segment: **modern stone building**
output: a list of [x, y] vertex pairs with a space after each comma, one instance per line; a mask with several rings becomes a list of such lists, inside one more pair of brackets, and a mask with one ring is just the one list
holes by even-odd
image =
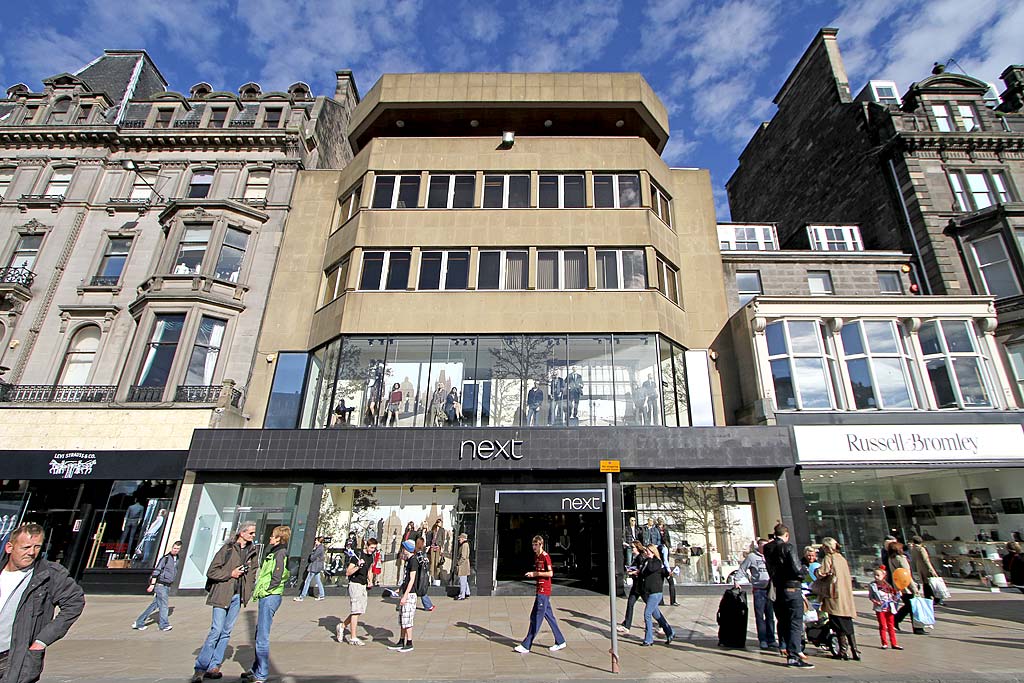
[[[347, 132], [356, 156], [344, 170], [308, 170], [299, 174], [247, 395], [245, 429], [197, 431], [187, 462], [197, 481], [184, 525], [188, 554], [180, 587], [202, 588], [205, 566], [222, 530], [252, 518], [263, 532], [275, 524], [290, 523], [299, 542], [290, 551], [296, 571], [316, 535], [327, 535], [332, 560], [341, 561], [346, 532], [383, 540], [385, 583], [395, 582], [395, 553], [408, 528], [443, 522], [437, 545], [451, 558], [456, 532], [466, 531], [472, 545], [474, 594], [518, 590], [521, 563], [534, 533], [546, 535], [564, 585], [605, 590], [605, 504], [615, 504], [614, 546], [621, 573], [630, 517], [664, 519], [670, 536], [666, 549], [685, 583], [719, 582], [738, 564], [753, 536], [790, 517], [785, 472], [794, 470], [787, 431], [776, 427], [727, 427], [714, 342], [728, 317], [709, 176], [704, 170], [668, 168], [659, 156], [669, 136], [666, 109], [639, 74], [453, 74], [384, 75], [356, 108]], [[608, 501], [599, 460], [620, 460], [622, 472]]]
[[780, 243], [785, 248], [809, 247], [806, 221], [859, 224], [867, 249], [900, 250], [911, 254], [915, 277], [924, 294], [990, 294], [996, 298], [1000, 324], [997, 335], [1015, 375], [1016, 402], [1024, 401], [1024, 323], [1021, 316], [1024, 253], [1018, 233], [1024, 226], [1020, 189], [1024, 184], [1024, 115], [1020, 109], [1024, 90], [1024, 66], [1008, 66], [1001, 75], [1007, 87], [999, 98], [990, 84], [937, 66], [933, 73], [910, 85], [901, 98], [893, 81], [872, 80], [853, 98], [834, 29], [825, 28], [816, 36], [774, 99], [779, 110], [757, 130], [740, 157], [739, 167], [727, 183], [732, 219], [741, 222], [777, 221]]
[[789, 487], [799, 537], [839, 539], [858, 578], [869, 579], [885, 535], [923, 536], [946, 581], [969, 586], [1005, 586], [998, 550], [1024, 528], [1024, 451], [1022, 444], [1018, 305], [1022, 270], [1018, 190], [1024, 169], [1024, 120], [1020, 113], [1021, 67], [1009, 67], [1003, 74], [1007, 87], [1000, 102], [985, 82], [938, 68], [900, 97], [893, 81], [871, 81], [852, 98], [833, 28], [820, 31], [776, 96], [777, 114], [755, 132], [727, 186], [734, 223], [719, 226], [732, 317], [727, 336], [735, 348], [738, 392], [733, 412], [738, 422], [791, 426], [799, 474]]
[[297, 175], [302, 168], [341, 167], [352, 157], [348, 140], [341, 134], [359, 98], [349, 72], [339, 72], [334, 97], [314, 97], [306, 84], [296, 83], [285, 92], [263, 92], [258, 84], [248, 82], [236, 92], [215, 92], [207, 82], [194, 85], [187, 95], [169, 91], [165, 79], [145, 51], [108, 51], [79, 70], [46, 79], [40, 92], [18, 83], [0, 101], [0, 270], [0, 422], [3, 519], [40, 521], [48, 530], [46, 553], [85, 577], [87, 585], [133, 582], [182, 525], [174, 505], [182, 486], [185, 455], [195, 427], [241, 426], [245, 421], [245, 400], [270, 283]]

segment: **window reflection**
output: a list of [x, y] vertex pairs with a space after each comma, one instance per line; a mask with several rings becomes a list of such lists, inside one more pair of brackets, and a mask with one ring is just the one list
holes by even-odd
[[132, 569], [148, 569], [153, 567], [163, 546], [164, 537], [169, 528], [169, 513], [175, 493], [177, 482], [172, 480], [120, 480], [113, 483], [103, 514], [93, 536], [93, 542], [86, 568]]

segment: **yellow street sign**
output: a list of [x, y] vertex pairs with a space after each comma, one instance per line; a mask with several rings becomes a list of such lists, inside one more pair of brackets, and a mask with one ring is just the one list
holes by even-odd
[[600, 460], [600, 473], [620, 473], [620, 460]]

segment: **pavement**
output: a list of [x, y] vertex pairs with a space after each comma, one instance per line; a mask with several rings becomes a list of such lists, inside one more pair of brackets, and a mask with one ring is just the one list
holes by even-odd
[[[900, 634], [904, 651], [880, 650], [876, 623], [865, 596], [857, 596], [856, 630], [864, 661], [833, 661], [825, 652], [809, 652], [816, 669], [791, 670], [777, 653], [758, 651], [752, 613], [746, 650], [723, 649], [717, 646], [717, 597], [690, 596], [680, 587], [680, 606], [664, 608], [666, 616], [676, 629], [677, 639], [671, 646], [642, 647], [642, 608], [635, 617], [631, 635], [619, 640], [620, 674], [611, 674], [607, 596], [559, 596], [556, 589], [552, 605], [569, 647], [553, 654], [546, 649], [554, 642], [546, 625], [529, 655], [516, 654], [512, 649], [526, 633], [532, 601], [528, 596], [472, 597], [464, 602], [437, 597], [435, 612], [416, 611], [414, 653], [402, 654], [386, 650], [398, 632], [394, 600], [384, 601], [376, 590], [359, 629], [372, 639], [364, 648], [334, 642], [334, 629], [348, 609], [348, 599], [337, 597], [296, 603], [287, 596], [272, 625], [271, 680], [283, 683], [347, 683], [397, 681], [499, 681], [503, 683], [553, 681], [680, 681], [688, 683], [862, 681], [893, 683], [897, 681], [991, 681], [1024, 683], [1024, 595], [957, 592], [936, 612], [938, 624], [929, 635]], [[154, 623], [144, 632], [130, 630], [133, 620], [149, 602], [148, 596], [88, 596], [85, 613], [67, 636], [48, 650], [43, 681], [85, 683], [186, 681], [209, 626], [210, 612], [202, 597], [171, 597], [173, 631], [161, 632]], [[256, 611], [252, 604], [241, 613], [223, 665], [224, 681], [236, 681], [252, 664]], [[621, 620], [626, 601], [619, 599], [617, 620]]]

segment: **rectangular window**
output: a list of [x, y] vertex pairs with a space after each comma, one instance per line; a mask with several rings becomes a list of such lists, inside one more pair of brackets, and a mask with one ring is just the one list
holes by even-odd
[[834, 359], [824, 339], [823, 326], [818, 321], [806, 320], [780, 321], [767, 324], [765, 333], [775, 392], [776, 409], [780, 410], [835, 409], [834, 389], [830, 373]]
[[92, 111], [93, 105], [87, 104], [83, 104], [79, 106], [76, 118], [75, 124], [82, 125], [88, 123]]
[[737, 291], [740, 306], [744, 306], [756, 296], [763, 294], [762, 284], [759, 271], [737, 271], [736, 276]]
[[479, 256], [477, 290], [526, 290], [528, 282], [528, 251], [522, 250], [510, 250], [508, 251], [480, 251]]
[[411, 255], [409, 251], [363, 252], [363, 268], [360, 280], [360, 289], [370, 291], [379, 290], [398, 291], [407, 290], [410, 267]]
[[984, 284], [986, 293], [998, 298], [1002, 298], [1019, 295], [1021, 291], [1018, 280], [1001, 236], [997, 234], [971, 241], [969, 244]]
[[123, 271], [132, 242], [132, 238], [120, 237], [110, 237], [99, 266], [96, 276], [93, 280], [93, 284], [117, 285]]
[[938, 131], [943, 132], [950, 132], [952, 129], [952, 121], [948, 107], [943, 104], [937, 104], [930, 107], [935, 118]]
[[172, 273], [178, 275], [199, 273], [206, 253], [211, 232], [211, 226], [194, 226], [186, 227], [179, 245], [177, 256]]
[[53, 172], [44, 192], [45, 196], [55, 196], [64, 197], [69, 187], [73, 171], [72, 169], [55, 169]]
[[974, 209], [981, 209], [986, 208], [996, 203], [990, 190], [985, 173], [980, 172], [968, 172], [964, 174], [971, 199]]
[[0, 198], [6, 197], [12, 182], [14, 171], [11, 169], [0, 169]]
[[464, 250], [442, 251], [421, 251], [420, 262], [420, 268], [417, 288], [421, 290], [464, 290], [468, 288], [469, 252]]
[[417, 208], [418, 204], [420, 175], [382, 175], [376, 177], [372, 205], [373, 209]]
[[964, 131], [969, 132], [977, 130], [981, 130], [974, 107], [968, 103], [957, 107], [962, 123]]
[[158, 109], [154, 122], [154, 128], [161, 129], [165, 129], [170, 128], [174, 110], [167, 108], [165, 109]]
[[597, 289], [645, 289], [647, 285], [646, 268], [646, 263], [643, 250], [598, 250], [596, 254], [597, 262]]
[[1024, 344], [1019, 343], [1006, 346], [1007, 355], [1009, 360], [1018, 389], [1018, 394], [1024, 395]]
[[427, 208], [453, 209], [458, 208], [472, 208], [475, 190], [475, 175], [437, 175], [433, 174], [429, 176], [427, 203]]
[[651, 208], [660, 219], [668, 225], [672, 226], [671, 206], [671, 199], [659, 186], [652, 182], [651, 185]]
[[721, 224], [717, 228], [721, 251], [728, 251], [777, 250], [778, 246], [774, 225], [747, 225]]
[[968, 171], [957, 170], [948, 172], [948, 177], [957, 208], [963, 211], [970, 211], [979, 210], [997, 203], [1007, 203], [1014, 200], [1003, 170], [990, 170]]
[[158, 175], [151, 171], [142, 172], [137, 171], [133, 175], [133, 181], [129, 197], [131, 201], [142, 203], [148, 202], [152, 197], [153, 191]]
[[899, 295], [903, 294], [902, 280], [899, 272], [893, 271], [881, 271], [877, 272], [879, 287], [880, 294], [894, 294]]
[[539, 208], [585, 208], [585, 177], [581, 174], [544, 174], [539, 176]]
[[359, 210], [361, 201], [361, 185], [358, 186], [343, 199], [341, 201], [340, 221], [343, 224], [349, 220]]
[[43, 235], [39, 234], [32, 234], [30, 235], [20, 235], [9, 263], [7, 267], [14, 268], [24, 268], [32, 272], [40, 249]]
[[219, 107], [212, 109], [209, 124], [209, 128], [223, 128], [227, 125], [228, 109]]
[[224, 239], [215, 269], [215, 278], [234, 283], [238, 281], [244, 258], [248, 237], [248, 233], [236, 227], [229, 226], [226, 231]]
[[213, 179], [213, 171], [207, 170], [198, 170], [193, 173], [188, 190], [187, 198], [196, 198], [200, 199], [208, 197], [211, 187]]
[[923, 323], [918, 335], [924, 357], [928, 378], [937, 408], [968, 408], [991, 407], [990, 394], [984, 372], [984, 360], [977, 348], [975, 333], [970, 322], [961, 320], [934, 320]]
[[809, 225], [807, 231], [811, 249], [818, 251], [863, 251], [864, 247], [858, 226], [843, 226]]
[[322, 300], [321, 305], [324, 305], [334, 300], [343, 294], [345, 290], [347, 282], [349, 260], [346, 258], [326, 271], [326, 283]]
[[588, 285], [588, 277], [586, 251], [582, 250], [540, 250], [538, 254], [538, 278], [537, 289], [542, 290], [579, 290], [586, 289]]
[[678, 285], [678, 270], [659, 256], [657, 261], [659, 272], [659, 290], [664, 296], [677, 305], [679, 304]]
[[271, 172], [268, 170], [254, 170], [249, 172], [246, 182], [243, 198], [253, 200], [266, 200], [268, 191]]
[[912, 392], [909, 367], [910, 357], [904, 345], [902, 328], [894, 321], [864, 320], [855, 320], [845, 322], [840, 332], [847, 370], [850, 381], [856, 409], [911, 409], [916, 407], [914, 396]]
[[283, 113], [283, 108], [267, 108], [265, 112], [263, 127], [268, 128], [279, 128], [281, 125]]
[[600, 175], [594, 174], [594, 195], [596, 208], [632, 208], [640, 206], [640, 182], [639, 175], [633, 174]]
[[530, 204], [530, 174], [515, 174], [513, 175], [485, 175], [484, 183], [483, 208], [528, 208]]
[[227, 322], [203, 315], [190, 358], [184, 384], [190, 386], [211, 386], [214, 380], [216, 368]]
[[137, 385], [141, 387], [165, 387], [169, 377], [179, 341], [185, 318], [185, 314], [157, 314], [155, 318], [150, 340], [147, 344], [144, 358], [138, 374]]
[[834, 290], [830, 273], [827, 271], [818, 271], [814, 272], [809, 272], [807, 277], [809, 289], [811, 295], [829, 295], [834, 294]]

